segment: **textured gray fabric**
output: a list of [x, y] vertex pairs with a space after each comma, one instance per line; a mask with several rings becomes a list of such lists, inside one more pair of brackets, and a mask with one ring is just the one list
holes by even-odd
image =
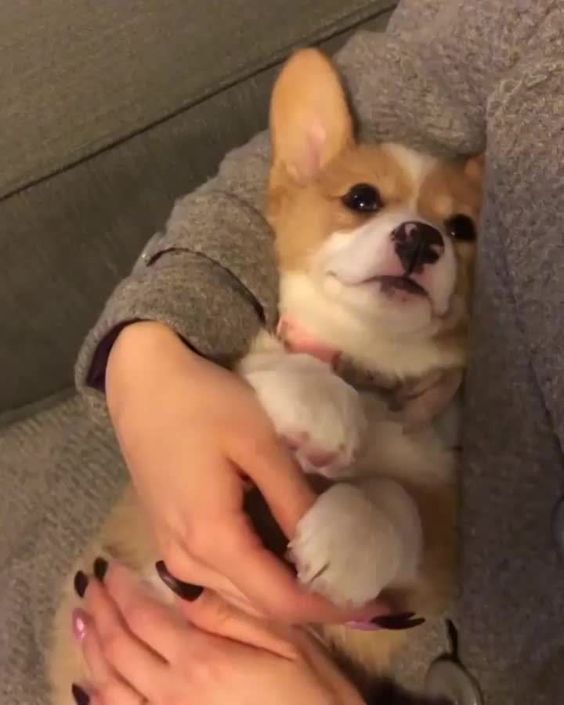
[[0, 431], [0, 465], [2, 480], [0, 496], [0, 658], [0, 704], [5, 705], [45, 705], [48, 701], [45, 681], [42, 672], [43, 657], [49, 638], [50, 616], [65, 573], [101, 520], [104, 508], [116, 500], [125, 478], [119, 454], [108, 422], [100, 405], [93, 421], [83, 411], [83, 401], [76, 396], [48, 410]]
[[[0, 202], [0, 411], [30, 403], [72, 385], [72, 368], [80, 344], [114, 286], [127, 274], [146, 239], [162, 225], [175, 199], [213, 174], [226, 150], [244, 142], [266, 125], [268, 97], [275, 70], [266, 68], [219, 92], [202, 101], [39, 183], [31, 184]], [[39, 114], [19, 116], [16, 136], [3, 121], [8, 120], [12, 104], [6, 98], [0, 106], [0, 142], [3, 146], [0, 172], [20, 167], [26, 169], [18, 150], [52, 149], [57, 141], [53, 129], [70, 151], [77, 120], [98, 130], [87, 101], [75, 105], [70, 89], [46, 107], [26, 106]], [[208, 53], [195, 63], [193, 51], [187, 52], [175, 33], [163, 43], [162, 24], [170, 21], [171, 6], [178, 5], [177, 12], [195, 12], [195, 6], [208, 7], [208, 3], [155, 3], [151, 17], [135, 20], [136, 32], [145, 31], [148, 36], [135, 35], [135, 42], [159, 43], [159, 55], [123, 58], [150, 64], [168, 62], [187, 79], [200, 80], [207, 70], [206, 63], [226, 29], [235, 3], [224, 1], [226, 18], [215, 34], [191, 24], [196, 37], [189, 45], [205, 43]], [[337, 2], [312, 2], [304, 24], [288, 17], [284, 31], [293, 26], [292, 42], [308, 42], [339, 33], [321, 44], [331, 51], [343, 42], [350, 23], [359, 19], [356, 3], [340, 10], [341, 24], [335, 25]], [[6, 72], [10, 65], [9, 95], [17, 91], [23, 100], [32, 102], [42, 94], [25, 85], [25, 60], [12, 67], [3, 52], [16, 51], [17, 30], [10, 28], [9, 17], [39, 5], [35, 2], [9, 4], [15, 6], [0, 18], [0, 83], [3, 91]], [[128, 81], [129, 69], [118, 66], [111, 76], [96, 76], [107, 64], [92, 68], [91, 86], [102, 111], [109, 100], [104, 135], [114, 141], [141, 113], [125, 110], [121, 93], [106, 96], [96, 81]], [[261, 27], [261, 47], [274, 47], [255, 68], [271, 65], [286, 40], [273, 23]], [[158, 94], [138, 95], [148, 108], [173, 98], [167, 94], [178, 86], [163, 79]], [[371, 17], [368, 26], [383, 28], [386, 18], [379, 2], [367, 4], [361, 15]], [[88, 39], [79, 35], [58, 48], [57, 62]], [[48, 85], [54, 64], [47, 62], [33, 70], [35, 78]], [[104, 20], [110, 24], [115, 13], [133, 12], [132, 7], [143, 3], [111, 3], [113, 10]], [[123, 42], [123, 26], [104, 34], [106, 41]], [[52, 40], [45, 38], [17, 51], [35, 51]], [[75, 3], [77, 11], [98, 13], [93, 4]], [[30, 134], [30, 124], [48, 121], [40, 133]], [[69, 68], [58, 76], [75, 82], [75, 73]], [[49, 3], [48, 13], [59, 11], [67, 3]], [[291, 0], [287, 8], [301, 9], [307, 2]], [[136, 91], [149, 90], [138, 75]], [[69, 112], [69, 118], [61, 121], [57, 111]], [[93, 65], [104, 57], [94, 51]], [[38, 17], [45, 15], [42, 3], [37, 9]], [[83, 144], [89, 155], [93, 145]], [[111, 44], [109, 54], [118, 50]]]
[[[551, 511], [562, 491], [562, 443], [564, 431], [563, 330], [560, 320], [564, 295], [561, 214], [564, 210], [564, 12], [561, 3], [494, 0], [405, 0], [386, 37], [359, 34], [339, 57], [359, 109], [364, 133], [372, 137], [389, 137], [446, 152], [475, 152], [487, 145], [487, 195], [479, 261], [478, 293], [475, 310], [474, 355], [469, 379], [462, 496], [463, 570], [458, 615], [461, 653], [467, 667], [477, 676], [490, 704], [501, 705], [561, 703], [564, 684], [564, 564], [558, 561], [550, 532]], [[165, 235], [155, 249], [173, 247], [178, 251], [164, 255], [142, 275], [145, 301], [156, 301], [161, 291], [163, 312], [189, 339], [193, 312], [182, 317], [173, 296], [186, 296], [182, 276], [209, 301], [218, 296], [209, 287], [223, 287], [226, 278], [199, 277], [193, 262], [205, 256], [255, 296], [267, 319], [274, 318], [274, 285], [264, 279], [273, 262], [259, 213], [267, 151], [265, 139], [260, 137], [249, 146], [228, 157], [219, 176], [194, 195], [180, 201]], [[37, 644], [30, 636], [31, 625], [42, 635], [50, 601], [35, 601], [38, 610], [31, 615], [17, 589], [23, 590], [31, 572], [34, 588], [40, 581], [52, 588], [54, 574], [65, 562], [62, 550], [74, 551], [88, 527], [97, 521], [104, 498], [110, 460], [104, 453], [105, 423], [93, 394], [92, 429], [72, 406], [47, 429], [48, 447], [32, 448], [18, 426], [2, 456], [21, 469], [29, 458], [40, 473], [45, 460], [64, 477], [50, 502], [53, 510], [45, 524], [60, 543], [41, 543], [39, 547], [53, 556], [48, 566], [30, 538], [44, 528], [30, 527], [21, 544], [24, 558], [13, 559], [0, 590], [20, 624], [5, 683], [28, 694], [19, 702], [40, 703], [34, 673]], [[143, 313], [119, 290], [83, 349], [77, 374], [81, 388], [96, 344], [119, 319]], [[248, 297], [240, 297], [240, 309], [231, 308], [222, 320], [203, 319], [194, 331], [200, 346], [232, 332], [226, 321], [247, 311]], [[414, 656], [409, 680], [420, 678], [428, 662], [443, 645], [437, 642], [424, 658]], [[243, 223], [248, 237], [233, 251], [221, 246]], [[12, 502], [19, 502], [20, 486], [11, 487]], [[73, 481], [75, 504], [66, 506]], [[249, 321], [248, 336], [257, 323]], [[71, 521], [80, 508], [80, 521]]]

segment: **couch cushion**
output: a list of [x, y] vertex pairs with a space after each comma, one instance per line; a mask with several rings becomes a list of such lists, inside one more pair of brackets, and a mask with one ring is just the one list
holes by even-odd
[[[105, 91], [108, 68], [100, 63], [88, 80], [92, 88], [82, 98], [82, 106], [75, 104], [72, 91], [85, 88], [82, 80], [76, 88], [69, 68], [70, 94], [58, 83], [57, 92], [43, 99], [50, 108], [41, 113], [39, 98], [31, 96], [32, 87], [20, 91], [29, 104], [19, 117], [21, 138], [4, 146], [0, 172], [5, 174], [3, 185], [20, 183], [22, 179], [36, 179], [0, 201], [0, 390], [0, 412], [27, 404], [72, 384], [72, 367], [81, 342], [113, 287], [127, 272], [145, 242], [163, 224], [176, 197], [187, 192], [215, 171], [217, 164], [227, 149], [242, 143], [266, 125], [268, 99], [278, 60], [292, 42], [307, 44], [327, 34], [332, 38], [321, 43], [329, 51], [342, 43], [350, 30], [335, 31], [339, 17], [343, 26], [372, 11], [367, 26], [382, 30], [388, 16], [380, 2], [348, 3], [351, 14], [344, 16], [340, 4], [331, 0], [313, 3], [295, 0], [284, 4], [296, 13], [301, 7], [304, 23], [286, 17], [279, 36], [272, 21], [266, 22], [256, 41], [264, 53], [246, 68], [248, 76], [220, 90], [218, 82], [205, 100], [195, 100], [204, 93], [192, 93], [195, 103], [163, 119], [165, 105], [179, 100], [177, 81], [201, 81], [200, 74], [218, 75], [213, 59], [228, 72], [229, 62], [214, 48], [220, 45], [201, 11], [202, 30], [192, 24], [190, 45], [215, 46], [196, 55], [175, 36], [163, 39], [161, 11], [154, 13], [154, 28], [146, 17], [147, 48], [154, 42], [160, 45], [135, 59], [149, 64], [160, 61], [163, 85], [144, 83], [129, 53], [123, 58], [136, 86], [135, 110], [128, 109], [122, 95], [127, 87], [122, 67], [113, 68], [121, 90]], [[230, 43], [221, 32], [217, 35], [242, 56], [256, 47]], [[46, 63], [45, 71], [62, 81], [63, 74], [52, 69], [61, 58]], [[105, 113], [92, 120], [94, 93]], [[0, 106], [0, 123], [15, 119], [12, 111]], [[115, 57], [121, 44], [112, 45], [112, 32], [107, 35], [107, 51]], [[166, 18], [176, 3], [163, 2], [159, 4]], [[7, 95], [15, 96], [16, 66]], [[114, 4], [111, 17], [119, 16], [121, 3]], [[88, 68], [73, 58], [78, 74]], [[231, 16], [231, 0], [223, 3], [224, 12]], [[131, 31], [130, 47], [142, 40]], [[138, 130], [141, 119], [157, 121]], [[107, 140], [112, 146], [89, 154]], [[121, 40], [127, 37], [127, 26], [121, 23]], [[282, 3], [267, 3], [282, 14]], [[101, 52], [90, 52], [93, 60], [101, 61]], [[32, 80], [21, 70], [22, 85]], [[91, 33], [93, 43], [99, 42], [99, 31]], [[175, 82], [168, 82], [169, 71], [175, 72]], [[0, 54], [5, 33], [0, 27]], [[194, 8], [195, 0], [178, 4]], [[264, 3], [256, 3], [259, 18]], [[0, 126], [0, 143], [7, 132]], [[235, 15], [230, 21], [232, 30], [238, 20]], [[59, 50], [57, 41], [52, 48], [56, 57]], [[38, 4], [28, 1], [17, 8]], [[60, 10], [60, 2], [48, 3]], [[84, 36], [80, 45], [87, 52]], [[151, 62], [144, 54], [155, 54]], [[234, 6], [255, 4], [234, 2]], [[157, 119], [156, 105], [162, 111]], [[80, 154], [83, 158], [69, 165]]]
[[33, 417], [0, 430], [0, 474], [2, 478], [0, 502], [0, 613], [2, 617], [0, 635], [0, 704], [5, 705], [45, 705], [49, 699], [43, 671], [51, 627], [51, 616], [66, 574], [118, 495], [125, 482], [125, 474], [109, 424], [101, 414], [94, 419], [82, 413], [82, 402], [74, 396]]
[[3, 72], [0, 118], [0, 196], [49, 174], [97, 150], [161, 120], [260, 70], [286, 53], [295, 43], [315, 41], [360, 21], [393, 4], [390, 0], [297, 0], [173, 0], [117, 2], [110, 0], [83, 3], [66, 0], [11, 0], [3, 5], [0, 27], [0, 62]]

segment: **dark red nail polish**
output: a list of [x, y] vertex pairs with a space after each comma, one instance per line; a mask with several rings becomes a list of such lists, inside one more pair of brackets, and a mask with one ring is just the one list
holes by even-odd
[[103, 582], [108, 569], [109, 565], [108, 561], [101, 557], [97, 557], [93, 564], [93, 571], [94, 575], [99, 582]]
[[73, 683], [71, 687], [71, 693], [76, 705], [88, 705], [90, 701], [90, 697], [86, 691], [76, 684]]
[[189, 583], [181, 581], [171, 575], [163, 561], [158, 561], [155, 565], [156, 571], [163, 582], [178, 596], [182, 599], [189, 601], [194, 601], [200, 596], [204, 589], [203, 587]]
[[82, 571], [80, 570], [75, 574], [73, 583], [75, 591], [80, 598], [83, 598], [87, 588], [88, 584], [88, 576]]
[[382, 629], [395, 630], [399, 630], [410, 629], [423, 624], [426, 620], [420, 617], [416, 617], [414, 612], [407, 612], [403, 613], [388, 615], [383, 615], [375, 618], [371, 621]]

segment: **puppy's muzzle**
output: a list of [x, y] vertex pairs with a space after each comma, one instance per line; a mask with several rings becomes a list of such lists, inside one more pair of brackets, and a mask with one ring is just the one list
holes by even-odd
[[434, 265], [443, 254], [445, 247], [444, 239], [440, 231], [427, 223], [416, 221], [409, 221], [401, 224], [391, 232], [391, 237], [394, 245], [394, 249], [404, 269], [406, 276], [415, 273], [421, 273], [426, 265]]

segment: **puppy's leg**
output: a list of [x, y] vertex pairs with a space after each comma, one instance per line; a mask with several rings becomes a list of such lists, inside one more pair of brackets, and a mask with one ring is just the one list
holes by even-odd
[[297, 566], [299, 579], [312, 589], [323, 594], [337, 604], [361, 605], [376, 597], [384, 588], [394, 584], [408, 584], [415, 580], [422, 553], [422, 528], [416, 504], [399, 483], [392, 480], [373, 478], [363, 483], [361, 487], [345, 483], [337, 484], [321, 495], [299, 523], [296, 534], [290, 545], [291, 555]]
[[354, 389], [335, 374], [328, 365], [308, 355], [287, 353], [275, 339], [264, 334], [259, 337], [254, 350], [240, 363], [239, 372], [253, 388], [280, 436], [287, 440], [295, 452], [296, 459], [304, 471], [332, 476], [351, 465], [360, 447], [366, 424], [360, 396]]
[[[390, 595], [398, 611], [414, 611], [419, 616], [429, 617], [443, 613], [452, 595], [456, 573], [456, 486], [447, 470], [442, 482], [426, 482], [411, 472], [411, 481], [402, 482], [403, 487], [416, 504], [421, 521], [423, 534], [421, 561], [414, 580], [407, 585], [393, 585]], [[415, 637], [411, 631], [365, 631], [341, 625], [327, 625], [322, 628], [323, 637], [339, 653], [344, 653], [356, 664], [362, 666], [369, 675], [387, 674], [394, 657], [406, 639]], [[375, 497], [376, 502], [385, 502], [388, 512], [397, 498], [390, 484], [384, 487], [379, 480], [369, 480], [368, 496]], [[404, 536], [409, 537], [409, 520], [404, 526], [407, 530]], [[442, 461], [446, 471], [449, 464], [443, 456]], [[365, 552], [364, 559], [367, 563], [372, 560]], [[436, 465], [440, 464], [441, 458], [436, 458]], [[356, 579], [351, 572], [350, 580]]]

